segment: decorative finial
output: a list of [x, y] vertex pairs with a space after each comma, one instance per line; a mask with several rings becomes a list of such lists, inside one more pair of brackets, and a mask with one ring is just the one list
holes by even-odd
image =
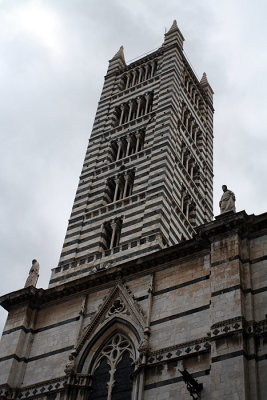
[[112, 61], [117, 60], [115, 59], [121, 58], [125, 63], [124, 50], [123, 46], [120, 46], [120, 49], [118, 51], [111, 60]]
[[201, 86], [202, 85], [205, 85], [210, 84], [208, 82], [206, 73], [204, 72], [200, 81]]
[[219, 203], [220, 211], [221, 214], [231, 211], [236, 212], [235, 203], [235, 195], [232, 191], [228, 190], [227, 186], [226, 185], [222, 185], [223, 194], [221, 198]]
[[38, 281], [39, 273], [39, 264], [37, 260], [35, 259], [33, 260], [32, 261], [32, 265], [30, 269], [29, 274], [24, 287], [27, 287], [32, 286], [36, 287], [37, 281]]
[[171, 27], [167, 33], [171, 33], [170, 32], [178, 29], [177, 22], [178, 21], [174, 20]]

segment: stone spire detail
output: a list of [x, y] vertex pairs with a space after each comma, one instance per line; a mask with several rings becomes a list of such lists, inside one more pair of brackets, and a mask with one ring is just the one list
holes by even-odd
[[166, 46], [174, 44], [175, 42], [178, 43], [178, 44], [181, 49], [183, 48], [183, 44], [184, 38], [177, 25], [177, 21], [175, 20], [174, 20], [172, 25], [168, 32], [165, 35], [164, 46]]
[[119, 50], [117, 52], [109, 62], [109, 66], [108, 68], [107, 75], [117, 72], [121, 69], [125, 67], [126, 65], [123, 46], [121, 46]]
[[204, 72], [200, 81], [200, 84], [204, 86], [207, 85], [209, 85], [209, 82], [208, 82], [206, 73]]
[[174, 20], [172, 25], [168, 32], [166, 33], [168, 34], [176, 30], [178, 30], [177, 22], [178, 21]]
[[119, 59], [123, 59], [122, 60], [125, 64], [124, 50], [123, 46], [120, 46], [120, 49], [118, 51], [111, 60], [112, 61]]
[[200, 81], [200, 84], [204, 90], [207, 90], [211, 93], [208, 93], [212, 96], [214, 93], [207, 79], [207, 76], [205, 72], [204, 72]]

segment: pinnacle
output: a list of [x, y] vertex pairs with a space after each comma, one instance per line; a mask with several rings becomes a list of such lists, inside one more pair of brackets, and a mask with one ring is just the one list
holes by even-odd
[[125, 62], [124, 54], [124, 50], [123, 46], [120, 46], [120, 48], [116, 54], [115, 54], [111, 60], [111, 61], [120, 58]]
[[209, 82], [208, 82], [206, 73], [204, 72], [200, 81], [200, 84], [203, 85], [207, 85], [208, 84], [209, 86]]
[[178, 21], [174, 20], [172, 25], [168, 32], [166, 33], [168, 34], [176, 30], [178, 30], [177, 22]]
[[204, 72], [200, 81], [200, 84], [203, 88], [204, 90], [204, 88], [207, 89], [207, 86], [209, 88], [212, 94], [214, 94], [214, 93], [207, 79], [207, 76], [205, 72]]

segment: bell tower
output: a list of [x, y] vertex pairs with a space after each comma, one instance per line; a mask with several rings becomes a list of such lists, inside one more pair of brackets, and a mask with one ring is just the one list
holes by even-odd
[[267, 335], [266, 312], [266, 248], [267, 214], [247, 215], [245, 211], [223, 213], [212, 221], [212, 144], [213, 93], [205, 74], [198, 80], [183, 53], [183, 37], [174, 21], [160, 49], [128, 65], [125, 61], [122, 47], [110, 60], [58, 266], [53, 271], [48, 289], [36, 288], [40, 264], [34, 259], [25, 287], [0, 297], [0, 305], [9, 312], [0, 343], [0, 400], [120, 400], [181, 399], [226, 400], [233, 399], [248, 400], [263, 399], [266, 392], [266, 344], [263, 339]]
[[123, 47], [110, 60], [83, 166], [58, 266], [52, 270], [50, 287], [105, 269], [127, 260], [134, 259], [191, 238], [195, 231], [195, 227], [212, 219], [213, 135], [213, 121], [212, 91], [205, 73], [199, 82], [183, 53], [183, 37], [174, 20], [172, 27], [165, 35], [164, 43], [159, 49], [128, 65], [125, 61]]

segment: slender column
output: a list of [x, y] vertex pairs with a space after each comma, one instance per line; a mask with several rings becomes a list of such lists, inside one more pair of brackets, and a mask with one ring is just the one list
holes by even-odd
[[196, 167], [194, 170], [193, 177], [194, 182], [197, 183], [199, 180], [199, 170], [197, 166]]
[[145, 76], [144, 80], [148, 79], [147, 78], [148, 72], [149, 67], [147, 63], [145, 66]]
[[196, 105], [198, 109], [199, 107], [199, 96], [197, 96]]
[[133, 182], [131, 178], [129, 182], [128, 180], [128, 185], [131, 185], [129, 187], [129, 191], [128, 196], [131, 196], [132, 195], [133, 187]]
[[133, 72], [133, 79], [132, 86], [136, 85], [135, 84], [137, 72], [135, 69]]
[[118, 140], [117, 142], [118, 146], [117, 157], [116, 156], [116, 161], [118, 161], [120, 157], [120, 155], [122, 144], [121, 140]]
[[199, 129], [198, 125], [195, 130], [195, 145], [197, 142], [197, 138], [199, 130]]
[[110, 249], [112, 249], [114, 245], [114, 242], [117, 225], [116, 222], [113, 222], [111, 223], [112, 233], [110, 245]]
[[79, 320], [77, 332], [76, 338], [75, 345], [76, 346], [81, 335], [83, 324], [86, 313], [87, 304], [88, 300], [88, 294], [84, 297], [79, 314], [80, 317]]
[[186, 206], [186, 218], [189, 219], [189, 213], [190, 203], [191, 203], [188, 199]]
[[138, 97], [137, 100], [137, 109], [136, 118], [140, 117], [139, 116], [140, 111], [141, 101], [142, 100], [141, 97]]
[[118, 192], [120, 181], [120, 180], [117, 176], [115, 179], [115, 185], [116, 183], [115, 190], [113, 200], [114, 203], [117, 199]]
[[119, 125], [121, 125], [123, 120], [125, 109], [125, 105], [123, 104], [120, 105], [121, 111], [121, 113]]
[[186, 157], [186, 166], [185, 167], [188, 172], [188, 168], [190, 156], [188, 154]]
[[128, 89], [130, 81], [130, 75], [128, 72], [127, 76], [126, 87], [124, 88]]
[[189, 95], [192, 96], [193, 84], [191, 84], [189, 90]]
[[193, 176], [195, 164], [193, 161], [191, 165], [190, 175], [193, 180]]
[[150, 93], [146, 93], [145, 96], [146, 101], [145, 110], [145, 114], [149, 113], [148, 112], [149, 103], [150, 97]]
[[185, 114], [186, 108], [184, 105], [182, 108], [182, 111], [181, 120], [184, 125]]
[[[141, 358], [142, 368], [140, 371], [139, 380], [139, 388], [138, 399], [143, 399], [144, 397], [144, 391], [145, 375], [146, 371], [144, 366], [147, 364], [147, 355], [149, 348], [149, 339], [151, 332], [151, 318], [153, 302], [154, 280], [154, 272], [151, 276], [151, 278], [150, 283], [148, 289], [148, 305], [147, 309], [148, 309], [146, 321], [146, 326], [144, 330], [144, 338], [139, 349]], [[133, 398], [136, 399], [136, 397]]]
[[117, 155], [116, 155], [114, 147], [114, 142], [111, 142], [110, 151], [110, 153], [109, 153], [111, 157], [111, 162], [115, 160]]
[[195, 104], [196, 93], [195, 89], [194, 91], [193, 89], [193, 101]]
[[139, 150], [139, 147], [141, 135], [139, 132], [136, 134], [136, 145], [135, 152], [136, 154]]
[[125, 88], [125, 75], [123, 75], [120, 80], [119, 85], [120, 90], [124, 90]]
[[129, 107], [128, 122], [129, 122], [131, 118], [132, 112], [133, 102], [131, 99], [129, 102]]
[[193, 133], [193, 128], [195, 123], [194, 120], [192, 120], [190, 128], [190, 134], [192, 137]]
[[192, 129], [192, 138], [195, 144], [196, 142], [196, 126], [195, 123]]
[[151, 77], [155, 76], [154, 75], [155, 66], [155, 62], [154, 61], [151, 65]]
[[131, 137], [128, 136], [126, 140], [127, 140], [127, 146], [125, 158], [126, 157], [129, 155], [131, 143]]
[[182, 165], [184, 162], [184, 158], [186, 150], [184, 146], [182, 149], [181, 161]]
[[125, 180], [123, 194], [123, 198], [127, 197], [126, 196], [128, 185], [129, 177], [128, 173], [125, 173], [124, 176], [124, 182]]
[[186, 192], [184, 191], [182, 192], [181, 205], [181, 209], [183, 212], [184, 200], [186, 196]]
[[186, 84], [186, 89], [188, 92], [189, 88], [189, 77]]
[[190, 117], [190, 113], [188, 113], [186, 117], [186, 125], [185, 123], [186, 129], [188, 129], [188, 126]]
[[141, 66], [139, 69], [139, 77], [138, 82], [139, 84], [142, 80], [143, 73], [143, 69]]

